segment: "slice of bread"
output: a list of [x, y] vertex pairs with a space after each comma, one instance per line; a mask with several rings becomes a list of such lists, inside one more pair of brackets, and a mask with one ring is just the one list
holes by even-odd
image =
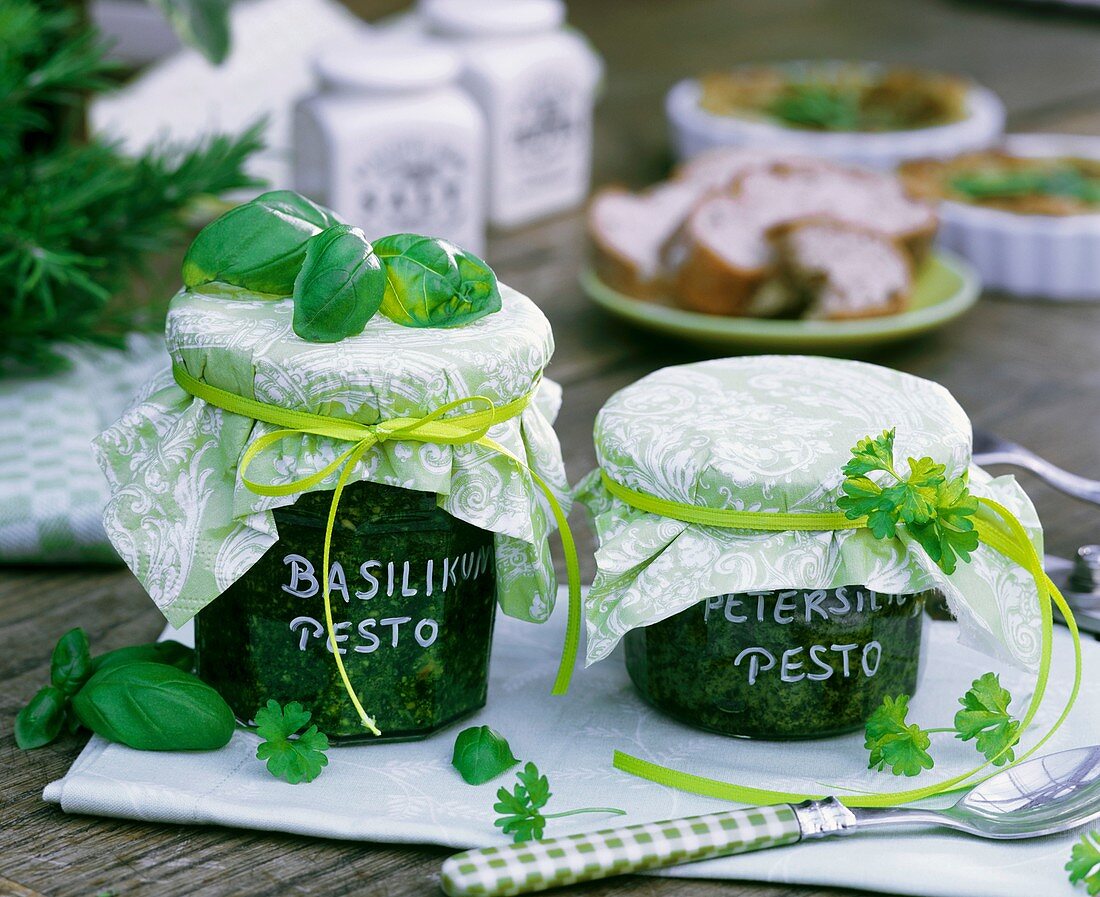
[[604, 188], [595, 194], [588, 207], [588, 229], [594, 248], [594, 265], [601, 280], [616, 290], [640, 298], [656, 298], [669, 294], [670, 282], [663, 258], [667, 245], [679, 230], [692, 209], [706, 193], [706, 185], [688, 181], [668, 181], [637, 194], [620, 187]]
[[753, 297], [775, 270], [775, 247], [768, 235], [777, 227], [804, 219], [822, 217], [884, 236], [902, 247], [914, 264], [926, 257], [938, 223], [933, 207], [910, 197], [892, 175], [843, 167], [813, 160], [774, 163], [764, 168], [751, 170], [737, 178], [727, 195], [710, 194], [694, 208], [672, 245], [676, 250], [665, 255], [678, 262], [675, 293], [682, 306], [702, 312], [729, 315], [760, 314], [762, 308], [778, 314], [788, 310], [785, 304], [768, 295], [754, 306]]
[[849, 224], [825, 219], [808, 219], [780, 227], [768, 234], [776, 253], [778, 269], [776, 281], [790, 298], [791, 303], [804, 305], [804, 317], [812, 319], [839, 320], [873, 317], [897, 313], [906, 309], [911, 295], [913, 280], [911, 259], [895, 241], [879, 233]]

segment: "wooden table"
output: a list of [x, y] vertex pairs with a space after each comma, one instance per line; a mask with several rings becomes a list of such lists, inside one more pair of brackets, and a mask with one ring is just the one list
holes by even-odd
[[[43, 569], [6, 570], [0, 581], [0, 790], [0, 896], [41, 894], [53, 897], [212, 895], [435, 895], [443, 850], [375, 846], [215, 828], [178, 827], [69, 816], [40, 800], [45, 783], [62, 775], [83, 744], [73, 737], [29, 755], [14, 748], [11, 718], [48, 676], [48, 654], [56, 638], [72, 625], [84, 626], [97, 650], [153, 639], [164, 622], [132, 577], [119, 569]], [[663, 174], [669, 159], [660, 99], [675, 78], [714, 66], [755, 59], [866, 58], [923, 64], [968, 73], [996, 90], [1009, 104], [1012, 128], [1100, 133], [1100, 16], [1007, 3], [885, 0], [574, 0], [570, 17], [606, 56], [609, 76], [597, 127], [596, 182], [621, 181], [638, 187]], [[1100, 453], [1100, 306], [1023, 303], [987, 296], [962, 323], [941, 334], [882, 351], [871, 359], [939, 380], [954, 392], [977, 424], [1023, 443], [1070, 469], [1095, 472]], [[587, 250], [581, 215], [573, 214], [493, 240], [489, 256], [504, 280], [536, 299], [552, 320], [559, 348], [550, 374], [565, 386], [565, 408], [558, 427], [570, 473], [575, 479], [594, 465], [590, 424], [609, 394], [657, 367], [706, 357], [702, 350], [638, 333], [601, 313], [580, 293], [575, 278]], [[835, 897], [855, 892], [757, 884], [628, 878], [569, 890], [572, 894], [701, 897], [707, 895]], [[1047, 526], [1049, 551], [1067, 555], [1081, 543], [1100, 541], [1100, 513], [1024, 479]], [[592, 536], [578, 515], [576, 525], [583, 556], [591, 556]], [[380, 4], [362, 0], [352, 5], [371, 13]]]

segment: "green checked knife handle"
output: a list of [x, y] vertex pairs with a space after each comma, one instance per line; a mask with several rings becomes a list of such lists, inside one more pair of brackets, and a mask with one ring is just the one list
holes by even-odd
[[821, 801], [808, 801], [795, 807], [787, 804], [727, 811], [681, 819], [612, 828], [590, 833], [467, 851], [453, 856], [443, 863], [441, 881], [443, 891], [451, 897], [508, 897], [601, 878], [791, 844], [804, 838], [843, 833], [855, 824], [855, 816], [832, 797]]

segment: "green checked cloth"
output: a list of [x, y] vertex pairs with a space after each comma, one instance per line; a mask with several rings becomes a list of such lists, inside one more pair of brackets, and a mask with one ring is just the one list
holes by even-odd
[[92, 453], [90, 441], [120, 414], [166, 361], [162, 337], [131, 334], [125, 351], [89, 346], [66, 347], [63, 351], [71, 361], [71, 368], [58, 374], [37, 378], [9, 378], [0, 380], [0, 558], [0, 563], [30, 563], [119, 562], [118, 556], [108, 542], [101, 521], [108, 498], [107, 483]]
[[441, 882], [444, 893], [453, 897], [505, 897], [572, 884], [614, 874], [678, 864], [719, 855], [729, 855], [794, 843], [800, 839], [801, 829], [791, 806], [776, 805], [607, 829], [594, 832], [466, 852], [450, 858], [443, 866]]

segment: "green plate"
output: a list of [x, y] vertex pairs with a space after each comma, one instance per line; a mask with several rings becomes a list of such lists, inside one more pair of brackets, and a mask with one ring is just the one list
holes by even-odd
[[909, 310], [900, 314], [848, 321], [781, 320], [716, 316], [686, 310], [657, 302], [637, 299], [612, 289], [601, 281], [592, 269], [586, 269], [581, 276], [581, 286], [596, 303], [611, 313], [640, 327], [711, 345], [763, 350], [843, 352], [913, 337], [938, 328], [963, 314], [975, 303], [980, 292], [980, 282], [973, 268], [955, 255], [938, 249], [928, 260], [917, 278]]

